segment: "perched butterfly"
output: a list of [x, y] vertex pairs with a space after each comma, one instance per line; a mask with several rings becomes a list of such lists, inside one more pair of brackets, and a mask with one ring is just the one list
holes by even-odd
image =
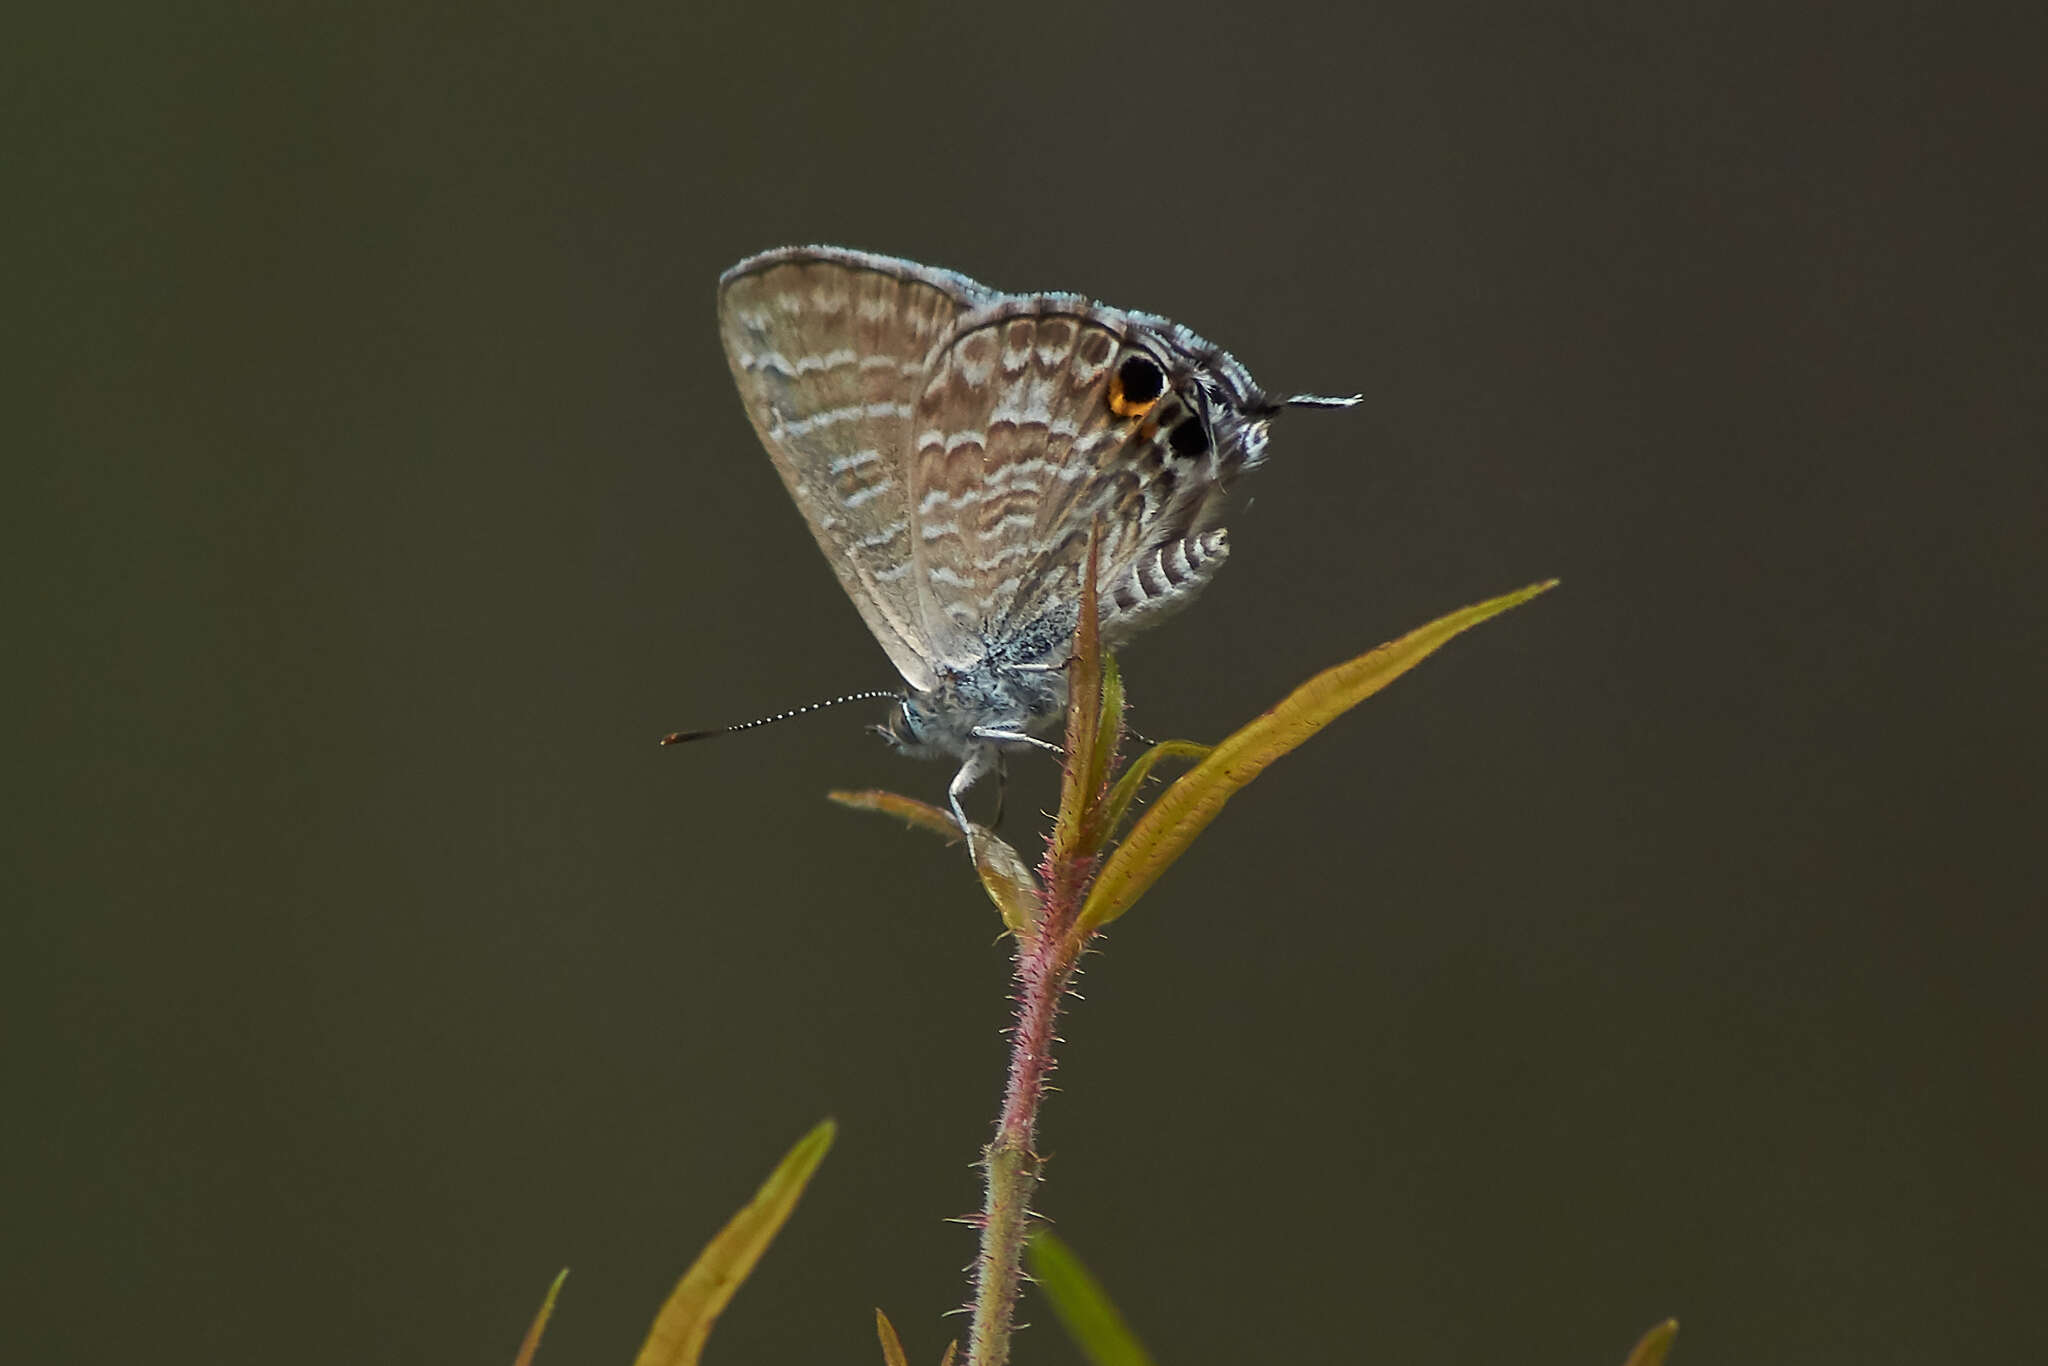
[[903, 753], [960, 761], [947, 795], [955, 818], [968, 830], [961, 796], [1014, 746], [1056, 747], [1040, 737], [1060, 720], [1091, 528], [1099, 524], [1100, 635], [1110, 647], [1188, 603], [1218, 571], [1229, 551], [1218, 517], [1233, 478], [1264, 459], [1269, 421], [1283, 406], [1348, 407], [1359, 399], [1268, 395], [1233, 357], [1168, 319], [1108, 307], [1071, 294], [1007, 295], [953, 272], [844, 249], [794, 246], [753, 256], [725, 272], [718, 291], [721, 338], [748, 417], [843, 587], [908, 686], [879, 730]]

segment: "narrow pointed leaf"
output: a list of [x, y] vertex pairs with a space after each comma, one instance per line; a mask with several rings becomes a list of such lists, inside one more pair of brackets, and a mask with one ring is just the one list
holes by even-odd
[[1215, 747], [1192, 741], [1172, 740], [1157, 743], [1140, 755], [1120, 777], [1104, 805], [1104, 820], [1107, 834], [1113, 836], [1155, 765], [1165, 758], [1184, 758], [1198, 761], [1208, 756]]
[[1646, 1332], [1629, 1354], [1623, 1366], [1661, 1366], [1674, 1341], [1679, 1325], [1675, 1319], [1667, 1319]]
[[1107, 816], [1107, 806], [1097, 799], [1109, 784], [1122, 734], [1123, 717], [1126, 703], [1118, 662], [1113, 654], [1105, 653], [1102, 658], [1103, 677], [1096, 736], [1084, 792], [1089, 808], [1084, 814], [1081, 846], [1074, 852], [1086, 856], [1097, 854], [1114, 828]]
[[789, 1151], [746, 1206], [735, 1215], [697, 1258], [661, 1309], [636, 1360], [636, 1366], [696, 1366], [713, 1323], [752, 1270], [788, 1216], [831, 1145], [836, 1132], [834, 1121], [826, 1120], [814, 1128]]
[[1012, 846], [984, 828], [977, 825], [973, 843], [976, 869], [984, 890], [998, 910], [1005, 927], [1015, 934], [1026, 937], [1035, 933], [1041, 906], [1041, 890], [1036, 874]]
[[1091, 796], [1103, 787], [1115, 758], [1115, 751], [1120, 735], [1125, 699], [1119, 666], [1114, 654], [1105, 652], [1102, 658], [1103, 678], [1095, 748], [1092, 757], [1089, 792]]
[[1081, 939], [1124, 914], [1182, 854], [1231, 797], [1277, 759], [1297, 748], [1325, 725], [1405, 673], [1453, 637], [1550, 589], [1555, 579], [1461, 609], [1366, 654], [1314, 676], [1270, 710], [1217, 745], [1212, 753], [1159, 797], [1107, 861], [1072, 932]]
[[1050, 847], [1054, 865], [1063, 862], [1083, 845], [1085, 818], [1099, 788], [1102, 759], [1098, 758], [1104, 698], [1104, 662], [1100, 644], [1097, 575], [1099, 571], [1099, 522], [1091, 531], [1085, 570], [1082, 576], [1080, 612], [1067, 673], [1069, 696], [1060, 804]]
[[1093, 1366], [1153, 1366], [1151, 1358], [1091, 1272], [1059, 1238], [1041, 1229], [1026, 1246], [1029, 1270], [1074, 1343]]
[[[979, 879], [1008, 930], [1023, 935], [1035, 927], [1040, 904], [1040, 890], [1035, 873], [1014, 848], [986, 827], [974, 825], [973, 855]], [[935, 806], [897, 794], [878, 790], [828, 792], [828, 798], [841, 806], [893, 816], [956, 843], [962, 836], [952, 814]]]
[[877, 1308], [876, 1313], [877, 1332], [886, 1366], [908, 1366], [907, 1358], [897, 1333], [889, 1319], [881, 1309]]
[[546, 1326], [551, 1316], [560, 1291], [568, 1273], [565, 1267], [552, 1282], [516, 1356], [514, 1366], [531, 1366]]
[[958, 842], [962, 837], [962, 832], [950, 812], [924, 802], [894, 793], [880, 790], [835, 790], [827, 793], [828, 800], [851, 809], [870, 811], [898, 818], [915, 828], [924, 829], [951, 842]]

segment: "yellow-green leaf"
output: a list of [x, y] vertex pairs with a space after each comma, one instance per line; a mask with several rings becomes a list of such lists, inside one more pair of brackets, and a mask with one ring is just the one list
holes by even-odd
[[837, 1126], [828, 1119], [814, 1128], [789, 1151], [746, 1206], [733, 1217], [697, 1258], [661, 1309], [636, 1360], [636, 1366], [695, 1366], [714, 1322], [771, 1243], [831, 1145]]
[[1140, 755], [1120, 777], [1104, 805], [1105, 836], [1114, 834], [1154, 766], [1164, 758], [1184, 758], [1198, 761], [1212, 752], [1213, 746], [1185, 740], [1172, 740], [1157, 743]]
[[1074, 1343], [1093, 1366], [1153, 1366], [1151, 1358], [1104, 1291], [1098, 1280], [1060, 1239], [1041, 1228], [1027, 1245], [1027, 1260], [1030, 1272]]
[[1091, 798], [1105, 787], [1120, 737], [1125, 699], [1119, 664], [1114, 654], [1105, 652], [1102, 657], [1102, 685], [1095, 745], [1092, 755], [1087, 792]]
[[826, 793], [829, 800], [851, 809], [870, 811], [899, 818], [914, 828], [922, 828], [954, 843], [962, 837], [962, 832], [950, 812], [918, 800], [882, 790], [835, 790]]
[[1041, 905], [1041, 889], [1035, 873], [1013, 847], [990, 831], [977, 825], [973, 848], [976, 870], [985, 891], [997, 908], [1006, 928], [1020, 936], [1028, 936], [1035, 932]]
[[1623, 1366], [1661, 1366], [1675, 1339], [1679, 1323], [1674, 1319], [1667, 1319], [1646, 1332], [1629, 1354]]
[[546, 1326], [552, 1314], [557, 1298], [568, 1273], [565, 1267], [552, 1282], [516, 1356], [514, 1366], [531, 1366], [534, 1357]]
[[1056, 855], [1094, 857], [1109, 837], [1114, 825], [1107, 819], [1107, 805], [1097, 799], [1108, 786], [1122, 735], [1123, 717], [1126, 703], [1119, 665], [1113, 653], [1102, 655], [1102, 681], [1095, 740], [1089, 754], [1089, 762], [1082, 793], [1087, 804], [1078, 826], [1080, 842], [1072, 848], [1061, 847]]
[[1274, 707], [1217, 745], [1211, 754], [1158, 798], [1107, 861], [1072, 932], [1081, 939], [1125, 913], [1182, 854], [1231, 797], [1276, 760], [1299, 746], [1331, 721], [1393, 681], [1461, 632], [1523, 603], [1554, 586], [1553, 579], [1459, 610], [1366, 654], [1314, 676]]
[[907, 1357], [895, 1329], [883, 1310], [876, 1308], [877, 1331], [886, 1366], [908, 1366]]
[[1097, 586], [1100, 531], [1099, 519], [1092, 528], [1081, 586], [1080, 612], [1067, 671], [1069, 697], [1060, 805], [1051, 842], [1053, 863], [1063, 863], [1083, 847], [1085, 818], [1098, 793], [1108, 756], [1102, 753], [1106, 674], [1113, 674], [1113, 665], [1107, 668], [1100, 643]]
[[[1025, 935], [1035, 927], [1040, 906], [1040, 888], [1033, 870], [1016, 850], [992, 831], [977, 824], [973, 827], [972, 853], [979, 879], [1009, 931]], [[883, 790], [830, 791], [827, 798], [848, 808], [890, 815], [953, 841], [960, 839], [960, 829], [950, 812], [920, 801]]]

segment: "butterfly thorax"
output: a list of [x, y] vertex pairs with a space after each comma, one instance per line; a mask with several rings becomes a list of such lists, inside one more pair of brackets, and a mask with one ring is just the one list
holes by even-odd
[[991, 641], [989, 651], [971, 667], [946, 673], [933, 689], [907, 692], [877, 730], [901, 753], [919, 758], [965, 758], [971, 752], [1002, 743], [1001, 736], [1041, 736], [1056, 727], [1064, 711], [1068, 694], [1064, 669], [1072, 622], [1051, 623]]

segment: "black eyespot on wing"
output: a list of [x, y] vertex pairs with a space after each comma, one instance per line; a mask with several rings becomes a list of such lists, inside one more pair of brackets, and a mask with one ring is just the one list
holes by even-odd
[[1118, 386], [1125, 400], [1133, 406], [1146, 405], [1157, 399], [1163, 391], [1165, 379], [1162, 369], [1144, 354], [1133, 353], [1124, 359], [1117, 371]]
[[1194, 458], [1206, 452], [1209, 446], [1209, 438], [1205, 427], [1199, 416], [1190, 414], [1175, 425], [1168, 434], [1169, 445], [1175, 455], [1182, 458]]

